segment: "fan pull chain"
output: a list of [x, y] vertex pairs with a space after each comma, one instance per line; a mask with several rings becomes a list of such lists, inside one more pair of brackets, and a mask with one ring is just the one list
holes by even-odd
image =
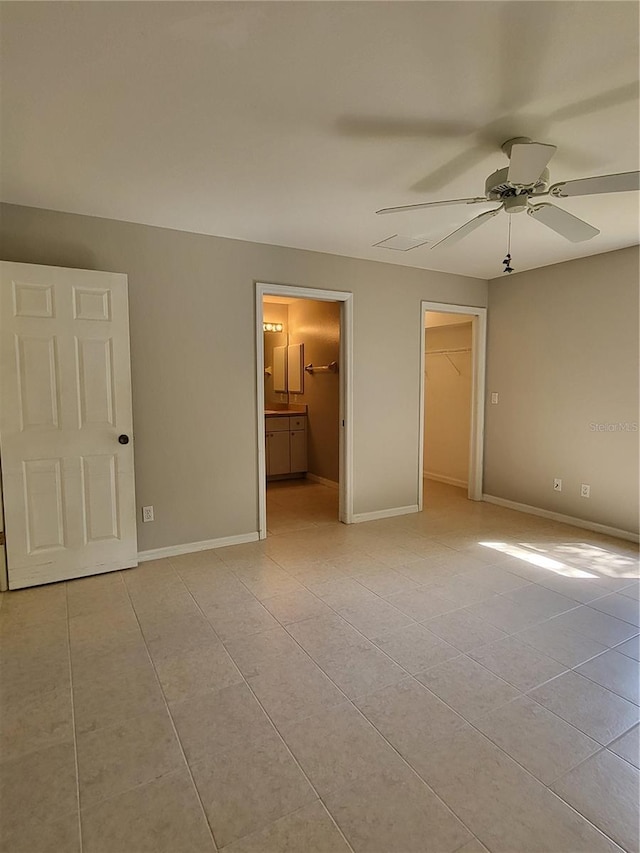
[[509, 216], [508, 223], [508, 240], [507, 253], [502, 263], [505, 265], [504, 273], [511, 273], [515, 270], [511, 266], [511, 226], [512, 218], [513, 217]]

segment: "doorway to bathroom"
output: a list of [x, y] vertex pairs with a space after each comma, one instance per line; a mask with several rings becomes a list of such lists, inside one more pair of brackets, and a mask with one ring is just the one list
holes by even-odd
[[260, 537], [351, 521], [351, 426], [350, 422], [351, 362], [351, 293], [258, 283], [256, 287], [256, 360], [258, 467], [258, 524]]
[[482, 500], [482, 485], [486, 332], [486, 308], [423, 302], [421, 306], [421, 356], [419, 478], [419, 510], [437, 510], [463, 499]]

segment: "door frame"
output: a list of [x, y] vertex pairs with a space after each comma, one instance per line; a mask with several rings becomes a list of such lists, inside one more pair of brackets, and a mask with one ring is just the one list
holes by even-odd
[[1, 457], [0, 460], [0, 532], [2, 535], [0, 545], [0, 592], [8, 591], [8, 576], [6, 556], [6, 544], [5, 535], [4, 514], [1, 465]]
[[265, 431], [264, 365], [263, 296], [274, 296], [340, 303], [339, 408], [340, 427], [339, 436], [339, 521], [349, 524], [353, 522], [353, 442], [352, 423], [353, 401], [353, 294], [349, 292], [310, 288], [297, 285], [281, 285], [255, 281], [256, 315], [256, 381], [258, 456], [257, 474], [258, 484], [258, 532], [260, 540], [267, 537]]
[[425, 379], [426, 313], [431, 312], [472, 315], [472, 386], [468, 491], [468, 499], [476, 501], [483, 501], [483, 466], [486, 365], [487, 308], [460, 305], [427, 301], [422, 301], [420, 312], [420, 365], [419, 412], [419, 436], [418, 501], [419, 511], [423, 509], [424, 432], [425, 420]]

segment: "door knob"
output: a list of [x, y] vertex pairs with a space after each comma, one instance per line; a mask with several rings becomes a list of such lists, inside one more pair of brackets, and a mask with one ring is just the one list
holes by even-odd
[[119, 444], [125, 445], [129, 443], [129, 436], [125, 434], [119, 435], [118, 440]]

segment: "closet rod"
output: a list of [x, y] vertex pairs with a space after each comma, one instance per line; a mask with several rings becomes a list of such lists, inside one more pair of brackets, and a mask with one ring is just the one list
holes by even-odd
[[448, 349], [430, 350], [425, 350], [425, 355], [442, 354], [460, 353], [471, 352], [471, 348], [469, 347], [467, 348]]

